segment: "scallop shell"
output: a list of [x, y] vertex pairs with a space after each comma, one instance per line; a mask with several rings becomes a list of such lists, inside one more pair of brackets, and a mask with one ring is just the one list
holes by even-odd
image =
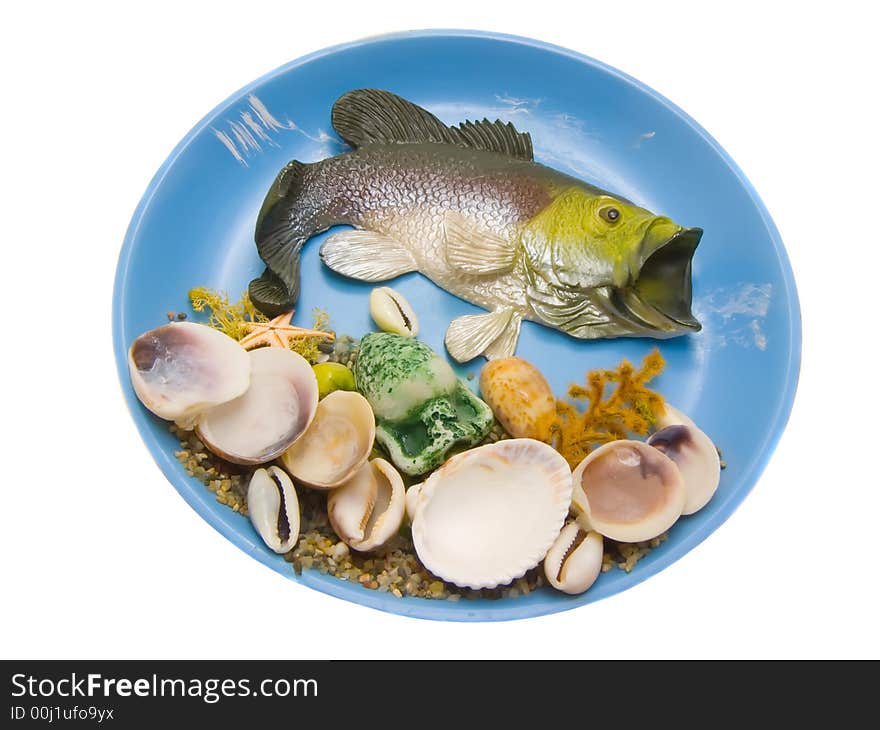
[[414, 521], [415, 515], [418, 509], [420, 502], [422, 483], [418, 483], [407, 488], [405, 496], [405, 507], [406, 517], [410, 524]]
[[564, 458], [547, 444], [531, 439], [510, 439], [469, 450], [451, 458], [425, 481], [413, 501], [412, 537], [419, 559], [434, 574], [461, 587], [492, 588], [520, 577], [540, 562], [556, 539], [568, 513], [572, 490], [571, 472]]
[[144, 333], [134, 340], [129, 351], [129, 368], [132, 385], [139, 399], [147, 409], [163, 419], [176, 421], [182, 428], [190, 428], [201, 413], [217, 405], [235, 399], [247, 390], [250, 382], [251, 362], [247, 354], [236, 341], [221, 332], [205, 325], [189, 322], [174, 322]]
[[594, 530], [604, 536], [620, 542], [638, 542], [654, 538], [666, 531], [681, 515], [687, 493], [681, 473], [675, 463], [660, 451], [640, 441], [618, 440], [603, 445], [589, 454], [573, 471], [572, 509], [577, 515], [577, 521], [586, 530]]
[[650, 445], [659, 449], [675, 462], [682, 474], [687, 491], [687, 497], [682, 514], [689, 515], [698, 511], [710, 501], [719, 486], [721, 473], [719, 453], [712, 440], [687, 416], [666, 403], [665, 413], [658, 418], [658, 430], [646, 441]]
[[366, 462], [373, 447], [375, 436], [375, 419], [369, 403], [362, 395], [353, 391], [333, 391], [319, 402], [312, 424], [302, 438], [284, 453], [281, 458], [283, 466], [296, 480], [316, 489], [332, 489], [344, 483]]
[[318, 385], [312, 368], [303, 357], [290, 350], [273, 347], [266, 347], [246, 352], [251, 362], [251, 382], [244, 395], [207, 411], [201, 415], [196, 427], [199, 437], [212, 452], [231, 462], [246, 465], [266, 463], [278, 457], [305, 432], [313, 418], [318, 401]]

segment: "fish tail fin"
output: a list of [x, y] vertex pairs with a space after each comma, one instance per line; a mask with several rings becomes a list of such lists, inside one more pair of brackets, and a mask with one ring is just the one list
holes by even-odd
[[295, 275], [294, 290], [290, 289], [280, 277], [267, 267], [260, 276], [251, 280], [248, 286], [248, 294], [251, 301], [259, 311], [270, 317], [275, 317], [282, 313], [292, 310], [298, 297], [298, 257], [297, 260], [297, 270]]
[[277, 176], [265, 198], [258, 216], [255, 232], [255, 239], [259, 255], [266, 264], [266, 269], [261, 276], [251, 281], [248, 289], [250, 297], [255, 306], [266, 315], [273, 316], [293, 308], [299, 293], [300, 254], [305, 241], [319, 229], [316, 219], [303, 204], [304, 175], [309, 165], [295, 160], [287, 164]]

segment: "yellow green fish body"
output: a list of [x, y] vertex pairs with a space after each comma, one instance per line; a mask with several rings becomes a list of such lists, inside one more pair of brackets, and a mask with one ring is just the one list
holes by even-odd
[[499, 357], [514, 353], [522, 319], [532, 320], [579, 338], [626, 336], [669, 337], [700, 329], [691, 312], [690, 262], [702, 231], [685, 228], [579, 180], [532, 161], [531, 138], [500, 122], [477, 122], [448, 127], [424, 110], [384, 90], [360, 90], [347, 93], [333, 106], [333, 125], [355, 150], [312, 164], [292, 162], [279, 174], [263, 205], [256, 231], [257, 246], [268, 270], [249, 287], [253, 301], [268, 314], [290, 308], [298, 295], [299, 250], [310, 236], [335, 224], [350, 224], [356, 228], [333, 234], [322, 245], [321, 258], [334, 272], [365, 281], [382, 281], [416, 270], [449, 292], [489, 311], [453, 320], [445, 338], [448, 350], [460, 362], [481, 355]]

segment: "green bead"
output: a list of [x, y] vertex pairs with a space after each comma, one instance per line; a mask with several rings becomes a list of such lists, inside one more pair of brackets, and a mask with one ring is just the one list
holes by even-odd
[[350, 369], [341, 363], [329, 362], [314, 364], [313, 369], [317, 380], [319, 391], [319, 398], [323, 398], [330, 393], [337, 390], [353, 391], [356, 390], [354, 375]]

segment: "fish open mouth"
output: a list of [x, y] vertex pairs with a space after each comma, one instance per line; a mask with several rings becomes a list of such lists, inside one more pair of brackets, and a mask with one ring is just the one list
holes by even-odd
[[692, 283], [691, 279], [692, 259], [703, 232], [700, 228], [681, 229], [658, 247], [643, 262], [637, 278], [628, 286], [614, 289], [609, 298], [615, 316], [628, 322], [633, 328], [642, 330], [654, 337], [671, 337], [700, 330], [701, 326], [691, 312], [692, 296]]

